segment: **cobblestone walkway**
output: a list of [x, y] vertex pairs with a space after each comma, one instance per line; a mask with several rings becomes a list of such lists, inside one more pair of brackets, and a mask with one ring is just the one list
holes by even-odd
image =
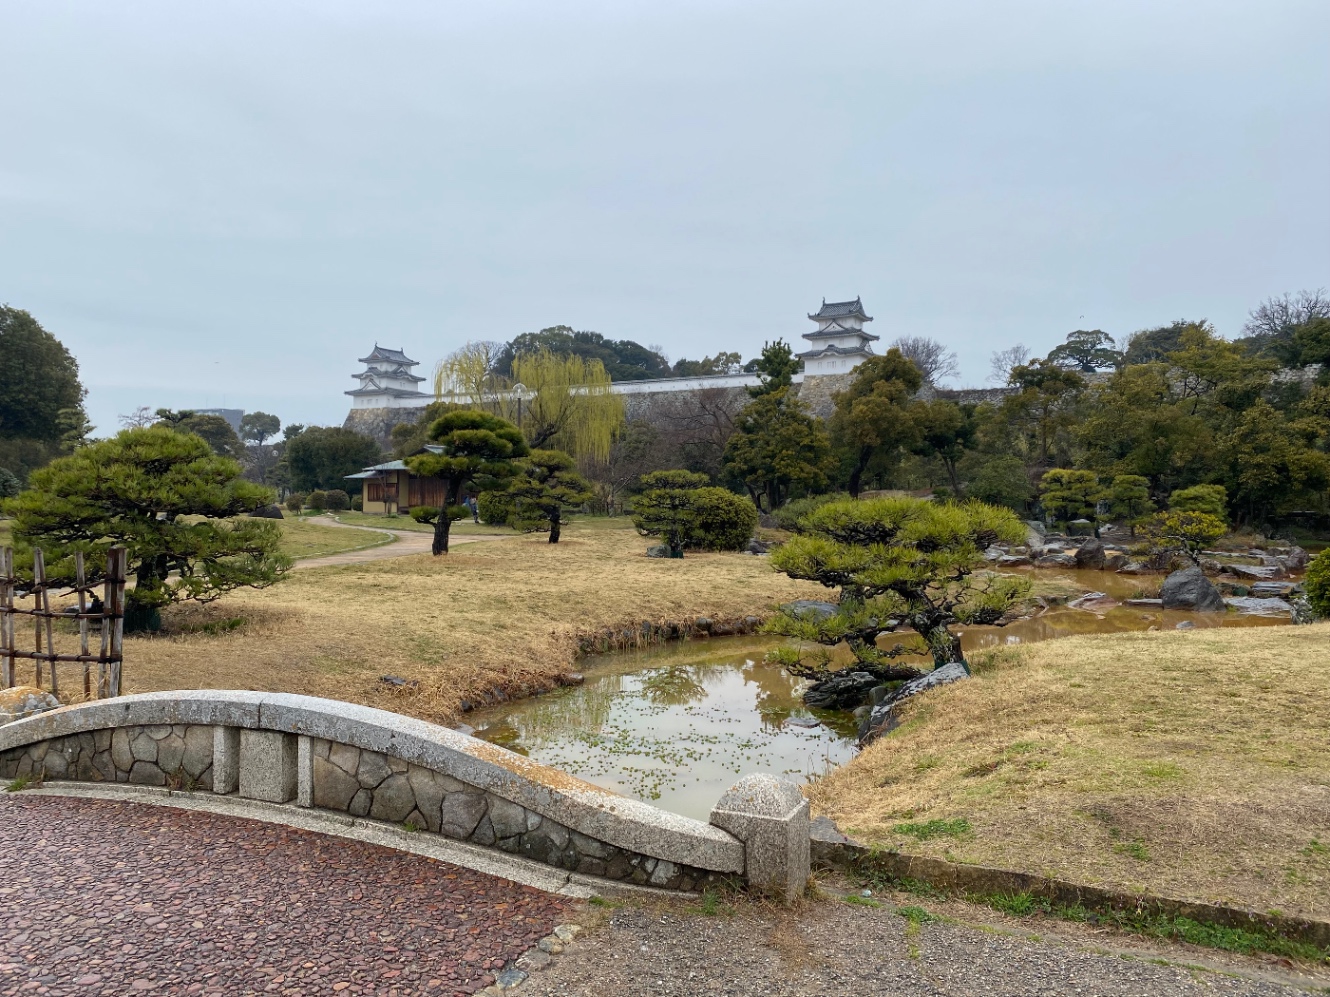
[[119, 802], [18, 796], [0, 796], [0, 995], [117, 995], [137, 994], [430, 995], [470, 994], [492, 982], [494, 973], [550, 932], [567, 908], [564, 899], [425, 858], [319, 834], [210, 814]]

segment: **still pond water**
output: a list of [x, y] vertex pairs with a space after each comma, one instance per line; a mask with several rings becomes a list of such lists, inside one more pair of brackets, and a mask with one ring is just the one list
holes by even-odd
[[[477, 736], [620, 793], [705, 821], [715, 800], [742, 774], [767, 771], [809, 782], [849, 760], [855, 752], [856, 720], [846, 712], [810, 710], [799, 699], [805, 683], [764, 660], [765, 652], [780, 641], [774, 638], [738, 637], [674, 644], [645, 651], [597, 656], [581, 662], [586, 683], [472, 714]], [[1107, 591], [1109, 597], [1084, 609], [1057, 607], [1003, 628], [975, 627], [961, 633], [965, 650], [1081, 634], [1174, 628], [1178, 622], [1191, 621], [1196, 627], [1286, 625], [1287, 619], [1229, 614], [1199, 614], [1124, 606], [1117, 601], [1134, 596], [1144, 580], [1096, 572], [1058, 572], [1073, 588]], [[1041, 571], [1036, 577], [1046, 579], [1054, 573]]]

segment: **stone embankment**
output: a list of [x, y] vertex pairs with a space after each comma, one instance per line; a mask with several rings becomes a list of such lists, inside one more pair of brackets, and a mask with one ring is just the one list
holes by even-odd
[[350, 814], [526, 857], [582, 876], [689, 892], [716, 880], [737, 878], [788, 897], [807, 875], [808, 807], [792, 783], [769, 776], [746, 776], [721, 798], [707, 823], [681, 817], [597, 787], [465, 734], [408, 717], [336, 701], [294, 695], [204, 690], [142, 694], [60, 708], [0, 727], [0, 778], [36, 782], [67, 780], [166, 787], [184, 792], [204, 792]]

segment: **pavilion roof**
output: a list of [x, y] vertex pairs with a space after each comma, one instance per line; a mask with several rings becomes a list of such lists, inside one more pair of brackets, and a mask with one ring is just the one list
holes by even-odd
[[871, 317], [867, 316], [861, 303], [860, 298], [856, 297], [853, 301], [835, 302], [827, 302], [824, 298], [821, 307], [817, 313], [809, 314], [810, 319], [824, 319], [846, 317], [857, 317], [865, 321], [872, 321]]
[[372, 351], [366, 358], [360, 358], [359, 362], [366, 363], [377, 361], [383, 361], [401, 363], [415, 366], [418, 362], [409, 359], [401, 349], [395, 350], [379, 346], [376, 342]]

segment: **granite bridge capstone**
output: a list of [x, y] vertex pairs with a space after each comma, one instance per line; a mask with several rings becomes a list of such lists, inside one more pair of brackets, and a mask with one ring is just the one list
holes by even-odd
[[809, 873], [809, 808], [795, 783], [768, 775], [746, 775], [720, 798], [706, 824], [627, 798], [463, 733], [409, 717], [338, 701], [296, 695], [237, 691], [198, 690], [139, 694], [63, 707], [0, 727], [0, 778], [160, 786], [349, 814], [520, 855], [579, 875], [688, 892], [720, 879], [738, 879], [787, 899], [802, 893]]

